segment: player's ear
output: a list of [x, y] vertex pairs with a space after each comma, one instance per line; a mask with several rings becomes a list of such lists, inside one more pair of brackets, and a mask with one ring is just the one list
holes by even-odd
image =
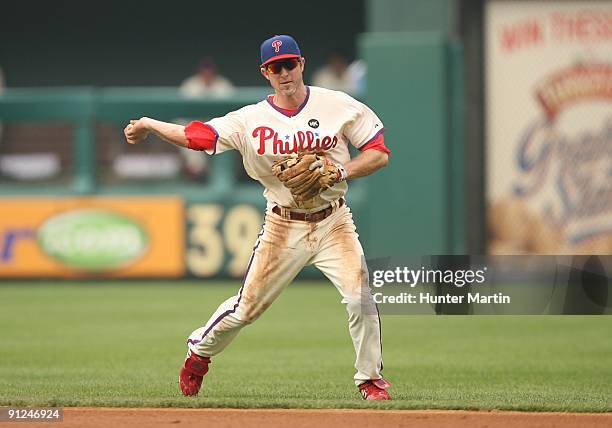
[[306, 61], [304, 57], [300, 57], [301, 66], [301, 70], [303, 71], [305, 66], [305, 61]]
[[268, 75], [267, 74], [265, 67], [260, 67], [260, 71], [263, 77], [267, 79], [268, 80], [270, 80]]

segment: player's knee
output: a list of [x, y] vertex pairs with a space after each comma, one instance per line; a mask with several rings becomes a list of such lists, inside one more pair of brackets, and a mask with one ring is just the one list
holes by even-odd
[[361, 295], [353, 297], [346, 297], [344, 301], [346, 305], [346, 309], [350, 316], [366, 314], [367, 315], [377, 314], [377, 310], [376, 305], [372, 297], [369, 293], [362, 293]]
[[354, 297], [356, 298], [349, 298], [345, 299], [346, 303], [346, 309], [349, 314], [360, 314], [362, 311], [362, 302], [360, 298], [358, 297]]
[[257, 320], [261, 315], [267, 309], [268, 305], [262, 303], [258, 303], [247, 306], [243, 312], [242, 316], [240, 317], [241, 321], [245, 324], [250, 324]]
[[241, 319], [242, 323], [246, 325], [253, 323], [259, 316], [258, 314], [246, 313]]

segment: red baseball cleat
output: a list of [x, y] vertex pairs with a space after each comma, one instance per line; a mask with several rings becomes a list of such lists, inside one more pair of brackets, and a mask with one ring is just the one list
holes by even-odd
[[365, 400], [391, 400], [389, 393], [385, 390], [392, 386], [389, 382], [382, 378], [380, 379], [367, 381], [359, 385], [358, 387], [362, 395]]
[[209, 370], [208, 365], [211, 363], [210, 358], [200, 356], [190, 351], [189, 351], [184, 363], [180, 371], [179, 382], [182, 393], [186, 396], [193, 396], [197, 395], [202, 385], [203, 377]]

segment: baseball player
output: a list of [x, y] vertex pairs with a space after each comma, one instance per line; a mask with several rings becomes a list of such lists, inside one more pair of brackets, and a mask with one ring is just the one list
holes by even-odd
[[[225, 349], [242, 328], [256, 320], [306, 265], [314, 265], [325, 274], [338, 290], [347, 309], [349, 329], [356, 354], [354, 381], [365, 400], [388, 400], [390, 384], [380, 375], [383, 366], [379, 315], [369, 287], [367, 268], [352, 216], [344, 198], [348, 180], [369, 175], [387, 165], [389, 152], [384, 143], [382, 123], [372, 110], [344, 93], [305, 85], [302, 79], [305, 61], [295, 40], [287, 35], [278, 35], [261, 43], [260, 72], [270, 83], [275, 92], [262, 101], [206, 122], [194, 121], [185, 126], [158, 121], [147, 117], [130, 121], [124, 131], [128, 143], [135, 144], [145, 139], [150, 132], [175, 145], [215, 155], [233, 149], [241, 153], [246, 173], [263, 185], [267, 204], [262, 229], [255, 244], [242, 286], [236, 295], [223, 302], [205, 325], [195, 330], [187, 340], [188, 350], [179, 378], [180, 390], [189, 397], [198, 393], [212, 358]], [[360, 150], [359, 155], [351, 160], [348, 143]]]

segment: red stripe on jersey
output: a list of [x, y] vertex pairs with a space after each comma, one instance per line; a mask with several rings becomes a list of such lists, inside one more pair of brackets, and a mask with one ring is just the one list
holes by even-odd
[[362, 152], [372, 149], [384, 152], [388, 154], [391, 154], [390, 150], [385, 146], [384, 141], [384, 136], [381, 132], [372, 140], [367, 143], [359, 149]]
[[268, 102], [278, 110], [279, 110], [285, 114], [285, 115], [292, 116], [299, 110], [297, 109], [288, 109], [282, 108], [276, 105], [273, 101], [274, 96], [269, 94], [268, 98]]
[[192, 121], [184, 129], [185, 136], [188, 141], [188, 148], [194, 150], [202, 151], [207, 150], [213, 150], [218, 137], [218, 135], [213, 127], [200, 121]]

